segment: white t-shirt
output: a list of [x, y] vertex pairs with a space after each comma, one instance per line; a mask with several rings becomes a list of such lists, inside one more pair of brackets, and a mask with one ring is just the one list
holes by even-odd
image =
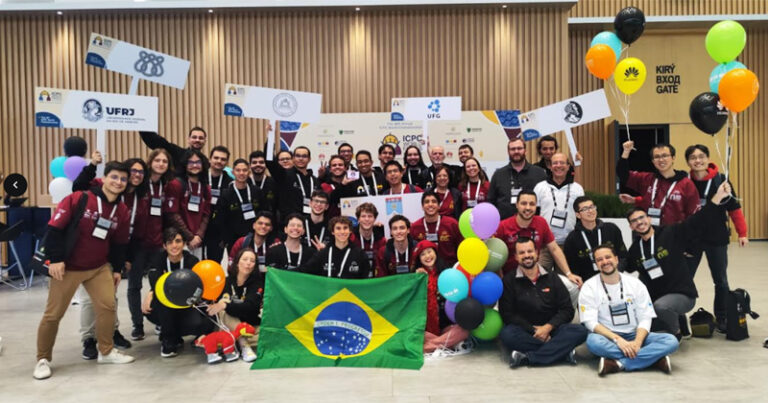
[[[626, 303], [630, 323], [622, 325], [613, 325], [609, 304], [609, 299], [602, 285], [600, 275], [596, 275], [584, 282], [579, 295], [579, 309], [580, 321], [592, 332], [598, 323], [614, 332], [625, 333], [634, 333], [638, 327], [643, 328], [650, 332], [651, 322], [656, 315], [649, 293], [643, 283], [636, 278], [620, 272], [624, 298]], [[613, 304], [621, 301], [621, 284], [605, 284]]]
[[[574, 182], [564, 186], [559, 189], [547, 181], [541, 181], [534, 188], [537, 198], [537, 203], [540, 208], [540, 216], [546, 219], [555, 237], [555, 241], [560, 245], [564, 244], [565, 240], [570, 232], [575, 228], [576, 218], [573, 208], [573, 203], [576, 198], [584, 195], [584, 191], [581, 185]], [[563, 229], [552, 224], [552, 219], [556, 203], [557, 209], [566, 213], [565, 225]], [[553, 191], [555, 198], [553, 200]]]

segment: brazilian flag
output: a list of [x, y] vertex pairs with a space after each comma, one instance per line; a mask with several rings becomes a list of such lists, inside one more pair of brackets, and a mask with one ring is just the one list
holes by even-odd
[[423, 364], [423, 339], [426, 321], [426, 274], [410, 274], [363, 280], [330, 278], [280, 270], [270, 270], [265, 285], [263, 316], [259, 333], [258, 356], [251, 369], [306, 367], [382, 367], [404, 369], [419, 369]]

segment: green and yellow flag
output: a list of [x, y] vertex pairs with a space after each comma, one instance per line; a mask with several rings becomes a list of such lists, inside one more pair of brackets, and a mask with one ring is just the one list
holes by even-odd
[[423, 364], [423, 339], [426, 320], [426, 274], [410, 274], [363, 280], [350, 280], [324, 277], [280, 270], [270, 270], [265, 285], [263, 316], [259, 333], [258, 358], [252, 365], [252, 369], [341, 366], [346, 367], [381, 367], [405, 369], [419, 369]]

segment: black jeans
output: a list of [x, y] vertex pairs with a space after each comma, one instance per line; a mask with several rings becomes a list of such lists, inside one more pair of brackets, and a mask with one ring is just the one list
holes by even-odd
[[197, 336], [210, 333], [216, 330], [215, 318], [206, 316], [194, 308], [178, 309], [169, 308], [163, 305], [155, 298], [152, 302], [151, 306], [152, 310], [147, 317], [149, 321], [161, 327], [160, 341], [176, 341], [183, 336]]
[[203, 241], [204, 251], [205, 251], [204, 256], [205, 259], [212, 260], [216, 262], [221, 262], [223, 255], [223, 249], [220, 245], [220, 237], [211, 233], [207, 233]]
[[543, 342], [535, 338], [525, 330], [518, 326], [513, 324], [507, 325], [501, 330], [499, 337], [505, 347], [511, 350], [516, 350], [527, 354], [530, 364], [535, 365], [547, 365], [563, 359], [576, 347], [585, 342], [588, 332], [583, 325], [567, 323], [559, 326], [550, 333], [551, 338], [548, 342]]
[[130, 311], [132, 324], [134, 328], [143, 329], [143, 315], [141, 311], [141, 292], [144, 275], [146, 271], [146, 267], [150, 259], [157, 251], [157, 249], [138, 247], [133, 252], [131, 263], [131, 269], [128, 274], [128, 284], [127, 295], [129, 311]]
[[702, 249], [690, 253], [694, 256], [686, 258], [691, 274], [694, 278], [703, 254], [706, 253], [712, 279], [714, 283], [715, 292], [714, 305], [714, 315], [720, 320], [724, 320], [726, 313], [726, 300], [729, 290], [729, 286], [727, 277], [728, 255], [728, 245], [717, 245], [703, 244]]

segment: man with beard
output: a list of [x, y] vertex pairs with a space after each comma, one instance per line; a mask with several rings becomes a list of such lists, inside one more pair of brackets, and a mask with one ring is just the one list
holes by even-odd
[[539, 265], [536, 247], [531, 238], [518, 238], [515, 244], [515, 255], [519, 264], [516, 271], [507, 273], [503, 280], [503, 293], [499, 301], [499, 311], [505, 325], [499, 336], [504, 346], [511, 351], [509, 364], [511, 369], [524, 365], [546, 365], [564, 360], [575, 366], [575, 348], [586, 340], [587, 332], [583, 326], [570, 323], [574, 316], [574, 310], [568, 292], [559, 278]]
[[246, 235], [251, 229], [256, 218], [256, 213], [265, 209], [266, 204], [263, 194], [259, 188], [250, 184], [248, 180], [250, 170], [248, 161], [238, 158], [233, 165], [234, 181], [228, 188], [224, 190], [218, 202], [212, 219], [221, 230], [224, 244], [227, 249], [231, 248], [239, 238]]
[[266, 157], [263, 151], [254, 151], [249, 155], [249, 159], [251, 174], [249, 181], [252, 185], [258, 187], [264, 195], [266, 204], [265, 210], [275, 211], [277, 203], [276, 197], [275, 180], [266, 174]]
[[510, 217], [517, 212], [516, 206], [518, 197], [521, 191], [525, 190], [532, 191], [538, 183], [547, 179], [546, 173], [542, 168], [532, 165], [526, 161], [525, 150], [525, 145], [522, 138], [513, 138], [508, 143], [508, 152], [510, 163], [508, 166], [497, 169], [492, 176], [488, 199], [492, 203], [498, 208], [502, 219]]
[[604, 244], [593, 249], [594, 259], [600, 270], [600, 274], [591, 278], [584, 283], [579, 297], [580, 321], [590, 332], [587, 338], [587, 346], [594, 355], [601, 357], [597, 372], [601, 376], [622, 371], [634, 371], [654, 366], [667, 374], [671, 372], [671, 362], [668, 355], [677, 350], [679, 345], [674, 337], [669, 334], [650, 332], [652, 319], [656, 316], [648, 291], [641, 281], [631, 276], [618, 271], [618, 257], [611, 246]]
[[187, 141], [187, 148], [183, 148], [169, 141], [155, 132], [148, 132], [140, 131], [140, 136], [143, 142], [152, 150], [160, 148], [167, 150], [171, 155], [173, 162], [178, 174], [182, 169], [182, 160], [186, 151], [191, 149], [195, 149], [201, 151], [205, 145], [207, 140], [207, 134], [203, 128], [196, 126], [189, 130]]
[[282, 165], [275, 161], [266, 161], [266, 165], [275, 181], [276, 185], [277, 198], [280, 202], [277, 209], [282, 217], [286, 217], [292, 213], [302, 213], [308, 216], [311, 212], [310, 203], [310, 199], [313, 191], [319, 188], [320, 184], [318, 180], [313, 176], [312, 171], [308, 169], [308, 165], [311, 160], [310, 150], [304, 146], [299, 146], [294, 150], [293, 159], [293, 167], [285, 169]]

